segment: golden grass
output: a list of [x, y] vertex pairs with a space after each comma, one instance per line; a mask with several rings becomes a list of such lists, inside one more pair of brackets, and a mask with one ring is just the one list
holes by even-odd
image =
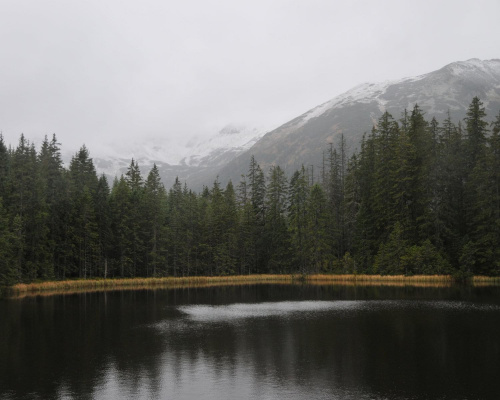
[[472, 277], [472, 282], [473, 286], [477, 287], [496, 286], [500, 285], [500, 277], [477, 276], [476, 276]]
[[25, 284], [16, 284], [9, 289], [15, 293], [31, 293], [51, 291], [86, 290], [97, 290], [101, 289], [108, 290], [143, 287], [144, 288], [173, 287], [186, 287], [192, 285], [212, 285], [235, 284], [268, 283], [291, 282], [293, 279], [292, 275], [241, 275], [237, 276], [223, 276], [219, 277], [207, 276], [183, 277], [143, 278], [124, 278], [75, 280], [53, 281]]
[[490, 283], [499, 282], [500, 284], [500, 277], [481, 276], [474, 276], [472, 279], [473, 283]]
[[429, 281], [417, 282], [391, 281], [351, 281], [345, 280], [347, 281], [318, 280], [313, 281], [307, 281], [307, 284], [321, 286], [331, 285], [334, 286], [350, 286], [365, 287], [369, 286], [374, 287], [409, 287], [432, 288], [438, 288], [449, 287], [453, 286], [454, 282], [435, 282]]
[[423, 287], [448, 287], [454, 284], [454, 279], [449, 275], [417, 275], [413, 276], [395, 275], [358, 275], [354, 274], [342, 275], [318, 275], [320, 274], [308, 277], [307, 282], [311, 284], [323, 285], [328, 284], [335, 284], [349, 286], [387, 286], [402, 287], [406, 286]]
[[82, 287], [65, 290], [65, 289], [25, 292], [11, 292], [8, 298], [15, 299], [19, 299], [27, 297], [39, 296], [46, 297], [56, 295], [69, 295], [81, 293], [91, 293], [117, 291], [125, 291], [146, 290], [153, 291], [159, 289], [190, 289], [216, 287], [231, 286], [246, 286], [261, 283], [271, 283], [274, 285], [289, 285], [293, 282], [280, 280], [281, 281], [251, 282], [204, 282], [184, 284], [180, 283], [174, 283], [166, 285], [132, 285], [124, 286], [104, 287], [84, 288]]
[[[236, 285], [266, 284], [291, 284], [304, 283], [316, 285], [375, 286], [392, 286], [439, 287], [449, 287], [455, 282], [451, 275], [418, 275], [414, 276], [394, 275], [339, 275], [317, 274], [313, 275], [283, 274], [263, 274], [261, 275], [209, 276], [146, 278], [120, 278], [54, 281], [26, 284], [17, 284], [10, 288], [11, 297], [21, 297], [37, 295], [69, 294], [87, 292], [96, 292], [114, 290], [132, 290], [170, 288], [193, 288]], [[479, 286], [496, 285], [500, 284], [500, 277], [490, 277], [478, 276], [472, 278], [472, 285]]]
[[359, 275], [355, 274], [337, 275], [328, 275], [326, 274], [322, 275], [321, 274], [308, 276], [308, 280], [317, 280], [338, 281], [342, 282], [346, 281], [367, 282], [403, 282], [407, 283], [420, 282], [453, 282], [453, 279], [451, 275], [417, 275], [413, 276], [397, 275]]

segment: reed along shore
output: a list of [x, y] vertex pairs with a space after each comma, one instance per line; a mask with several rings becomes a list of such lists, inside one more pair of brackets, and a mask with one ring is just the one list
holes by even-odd
[[[395, 275], [364, 275], [348, 274], [344, 275], [322, 274], [303, 275], [295, 274], [258, 274], [254, 275], [206, 276], [176, 277], [134, 278], [84, 279], [37, 282], [26, 284], [17, 284], [7, 289], [9, 294], [15, 297], [22, 297], [32, 295], [46, 295], [62, 293], [88, 292], [114, 290], [130, 290], [172, 288], [205, 287], [233, 285], [268, 284], [282, 284], [347, 285], [372, 286], [376, 285], [434, 287], [450, 286], [456, 283], [455, 279], [450, 275], [417, 275], [413, 276]], [[469, 283], [475, 286], [500, 285], [500, 277], [475, 276], [470, 279]]]

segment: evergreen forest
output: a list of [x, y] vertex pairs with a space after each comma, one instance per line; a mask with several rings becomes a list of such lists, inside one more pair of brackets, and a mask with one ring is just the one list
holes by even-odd
[[218, 180], [198, 194], [177, 180], [168, 190], [163, 186], [156, 164], [144, 177], [133, 159], [126, 173], [110, 184], [104, 176], [98, 176], [88, 149], [84, 146], [73, 156], [67, 168], [63, 165], [59, 144], [55, 135], [50, 140], [46, 137], [38, 150], [22, 134], [16, 148], [8, 147], [0, 134], [0, 284], [76, 278], [218, 275], [265, 273], [294, 273], [445, 274], [464, 277], [474, 275], [500, 275], [500, 112], [492, 124], [488, 123], [483, 103], [477, 97], [472, 100], [464, 121], [453, 121], [449, 113], [445, 121], [428, 120], [418, 106], [395, 117], [385, 112], [371, 132], [365, 134], [357, 152], [350, 156], [344, 137], [324, 150], [324, 164], [313, 169], [304, 167], [288, 175], [278, 164], [265, 170], [251, 157], [248, 172], [239, 182], [222, 187]]

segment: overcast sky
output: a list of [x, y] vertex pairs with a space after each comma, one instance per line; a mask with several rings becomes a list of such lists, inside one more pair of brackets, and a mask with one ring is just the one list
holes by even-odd
[[249, 1], [85, 0], [0, 0], [0, 128], [7, 143], [16, 144], [21, 132], [38, 144], [43, 135], [55, 133], [65, 149], [76, 149], [85, 142], [94, 155], [109, 147], [124, 148], [147, 139], [171, 146], [184, 145], [190, 137], [212, 134], [228, 123], [245, 124], [273, 128], [363, 82], [395, 79], [427, 73], [456, 60], [500, 58], [500, 1], [438, 1], [415, 1], [253, 0]]

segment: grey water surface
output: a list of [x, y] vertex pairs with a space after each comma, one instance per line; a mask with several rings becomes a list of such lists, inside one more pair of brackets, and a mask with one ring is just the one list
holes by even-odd
[[250, 285], [211, 288], [120, 291], [0, 300], [0, 399], [374, 399], [500, 399], [500, 287], [475, 288], [469, 287], [433, 288], [282, 285]]

